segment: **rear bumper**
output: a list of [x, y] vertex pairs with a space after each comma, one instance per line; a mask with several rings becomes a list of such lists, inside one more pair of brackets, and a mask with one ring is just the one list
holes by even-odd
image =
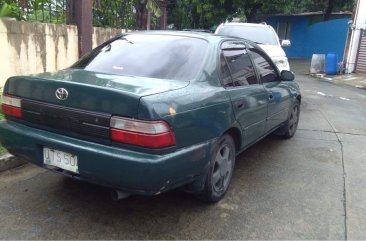
[[[111, 146], [103, 145], [73, 138], [46, 131], [33, 128], [27, 126], [13, 121], [8, 120], [0, 122], [0, 142], [9, 152], [41, 167], [46, 168], [43, 163], [43, 147], [48, 147], [74, 154], [78, 156], [79, 175], [71, 176], [74, 178], [135, 194], [153, 195], [164, 192], [194, 181], [202, 182], [209, 165], [213, 140], [176, 151], [176, 152], [163, 155], [156, 155], [136, 152]], [[202, 185], [194, 185], [199, 187]]]

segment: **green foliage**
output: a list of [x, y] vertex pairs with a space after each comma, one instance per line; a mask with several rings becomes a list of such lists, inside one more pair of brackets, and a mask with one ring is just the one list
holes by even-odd
[[161, 10], [157, 2], [155, 1], [157, 0], [147, 0], [146, 5], [146, 9], [147, 7], [148, 11], [152, 12], [155, 16], [159, 18], [162, 14]]
[[[2, 112], [1, 107], [0, 109], [0, 120], [3, 120], [5, 118]], [[1, 101], [1, 94], [2, 96], [1, 91], [1, 87], [0, 90], [0, 107], [2, 102]]]
[[292, 14], [317, 11], [326, 11], [330, 6], [332, 11], [352, 10], [352, 6], [355, 0], [202, 0], [177, 0], [175, 5], [172, 6], [169, 12], [168, 24], [174, 24], [177, 29], [192, 28], [208, 28], [219, 24], [227, 19], [234, 17], [240, 18], [241, 21], [254, 22], [264, 21], [269, 14]]
[[127, 28], [131, 29], [135, 28], [136, 22], [136, 7], [140, 2], [142, 0], [94, 0], [93, 9], [93, 26], [103, 27], [122, 28]]
[[2, 1], [0, 1], [0, 17], [11, 17], [15, 18], [19, 16], [19, 9], [17, 5], [18, 4], [13, 2], [7, 1], [8, 2]]
[[234, 12], [232, 4], [232, 0], [202, 0], [204, 1], [196, 0], [178, 0], [176, 4], [173, 8], [169, 10], [169, 23], [174, 23], [175, 27], [179, 29], [192, 28], [199, 28], [208, 29], [224, 21]]
[[0, 145], [0, 155], [3, 154], [5, 154], [7, 151], [5, 148]]
[[331, 9], [335, 12], [342, 11], [352, 11], [354, 0], [333, 0], [329, 1], [319, 0], [294, 0], [291, 4], [286, 7], [284, 12], [286, 13], [290, 13], [294, 14], [298, 13], [309, 12], [324, 11], [330, 4], [334, 7]]
[[64, 23], [66, 19], [65, 13], [66, 9], [66, 0], [25, 0], [21, 1], [13, 0], [0, 0], [0, 17], [13, 17], [18, 20], [27, 21], [37, 21], [53, 23]]
[[65, 1], [52, 1], [46, 2], [43, 0], [35, 0], [28, 3], [30, 3], [30, 7], [32, 10], [28, 17], [28, 20], [34, 21], [38, 21], [39, 20], [45, 22], [55, 23], [66, 22], [66, 18], [65, 13], [66, 8]]
[[[135, 29], [137, 28], [142, 29], [146, 28], [146, 23], [143, 23], [142, 19], [143, 11], [147, 9], [149, 11], [157, 18], [162, 15], [162, 11], [158, 4], [158, 0], [94, 0], [93, 13], [93, 25], [96, 26], [105, 27], [122, 28]], [[156, 19], [152, 17], [152, 24], [156, 24]]]

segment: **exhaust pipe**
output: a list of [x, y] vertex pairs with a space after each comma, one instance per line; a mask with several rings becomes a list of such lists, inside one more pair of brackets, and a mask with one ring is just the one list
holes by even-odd
[[111, 194], [112, 200], [116, 201], [124, 199], [130, 196], [132, 194], [127, 193], [117, 190], [112, 190]]

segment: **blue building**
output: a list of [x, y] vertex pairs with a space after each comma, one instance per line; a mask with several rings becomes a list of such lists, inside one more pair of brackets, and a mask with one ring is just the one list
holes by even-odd
[[303, 58], [307, 59], [311, 58], [313, 54], [325, 54], [331, 52], [335, 52], [339, 55], [339, 60], [342, 60], [346, 43], [348, 28], [348, 22], [351, 18], [352, 13], [349, 12], [333, 13], [328, 21], [323, 21], [323, 12], [314, 12], [310, 13], [306, 13], [290, 15], [276, 15], [270, 16], [267, 20], [267, 24], [271, 25], [277, 32], [281, 40], [287, 39], [291, 41], [291, 47], [285, 48], [285, 52], [289, 58]]

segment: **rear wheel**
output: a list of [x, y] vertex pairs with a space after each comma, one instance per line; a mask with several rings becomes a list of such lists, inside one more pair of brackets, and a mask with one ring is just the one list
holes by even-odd
[[289, 118], [285, 125], [278, 130], [277, 133], [279, 135], [286, 139], [292, 138], [296, 132], [299, 121], [300, 113], [300, 104], [298, 100], [295, 100], [294, 104], [293, 104]]
[[230, 135], [226, 134], [219, 139], [217, 143], [214, 151], [212, 157], [210, 168], [208, 173], [203, 191], [199, 194], [199, 198], [207, 202], [213, 203], [218, 201], [223, 198], [227, 191], [229, 187], [231, 181], [234, 168], [236, 155], [235, 152], [235, 145], [233, 139]]

